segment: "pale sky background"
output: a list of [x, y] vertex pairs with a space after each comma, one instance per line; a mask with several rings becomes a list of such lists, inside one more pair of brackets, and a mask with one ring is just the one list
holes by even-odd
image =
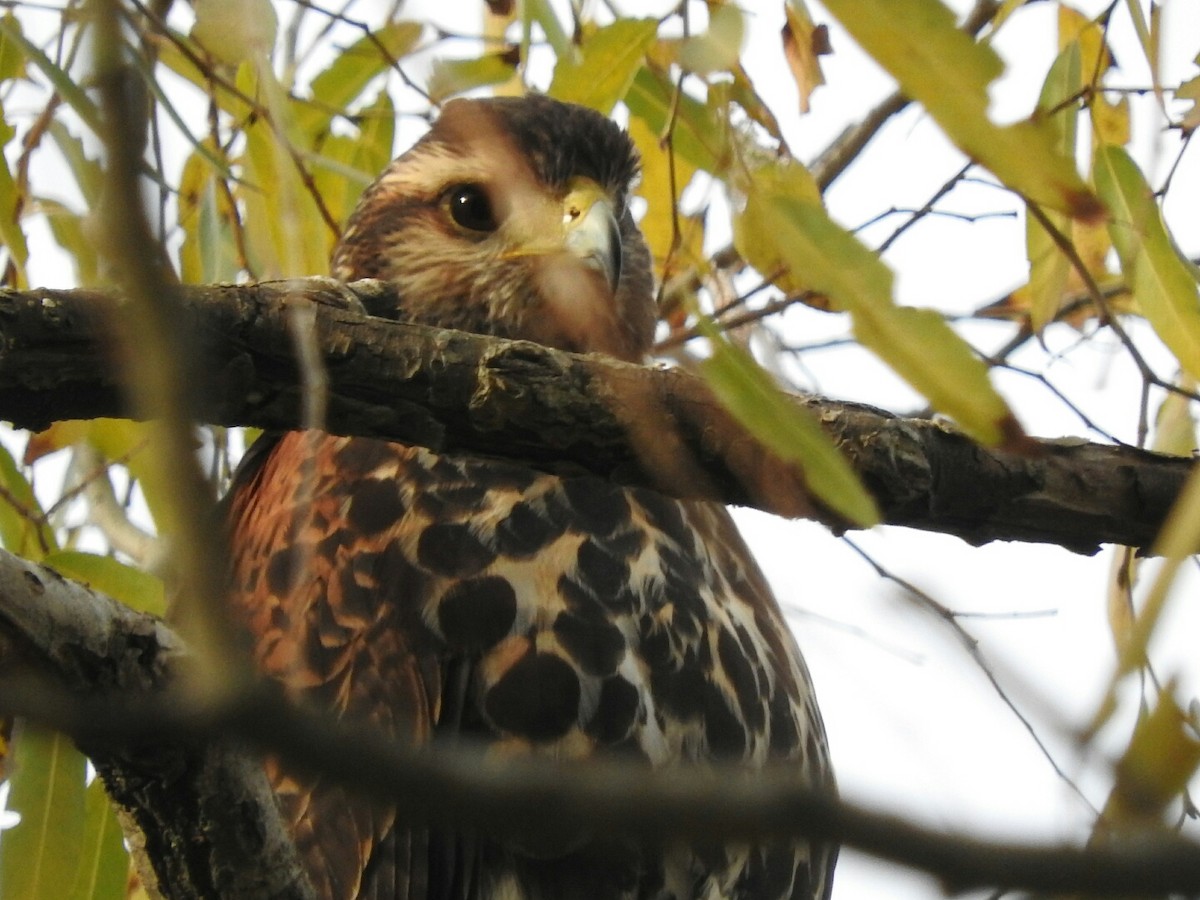
[[[946, 626], [915, 607], [892, 583], [882, 580], [843, 542], [816, 525], [742, 511], [738, 520], [788, 612], [817, 683], [843, 792], [848, 799], [954, 832], [1025, 840], [1080, 839], [1093, 815], [1053, 768]], [[886, 569], [924, 589], [949, 608], [991, 616], [963, 620], [1001, 683], [1065, 772], [1097, 807], [1105, 801], [1110, 754], [1124, 745], [1132, 719], [1130, 703], [1091, 751], [1080, 751], [1072, 732], [1091, 715], [1113, 666], [1113, 654], [1104, 605], [1111, 551], [1088, 559], [1054, 547], [996, 544], [975, 550], [957, 539], [896, 528], [882, 528], [850, 536]], [[956, 312], [975, 310], [1019, 285], [1026, 278], [1022, 221], [1010, 217], [962, 221], [935, 217], [924, 220], [896, 243], [885, 258], [896, 270], [900, 301]], [[822, 59], [828, 85], [814, 94], [812, 113], [801, 118], [779, 43], [783, 3], [747, 1], [749, 51], [744, 58], [756, 86], [779, 117], [789, 143], [801, 161], [811, 161], [846, 125], [859, 120], [894, 87], [816, 2], [808, 3], [815, 21], [829, 25], [834, 53]], [[857, 226], [890, 209], [919, 208], [962, 164], [921, 109], [910, 106], [826, 195], [832, 214], [845, 225]], [[1139, 384], [1132, 366], [1105, 333], [1078, 347], [1080, 335], [1066, 326], [1051, 326], [1044, 350], [1032, 344], [1013, 360], [1046, 376], [1104, 429], [1125, 441], [1135, 438]], [[1002, 122], [1028, 115], [1055, 50], [1055, 4], [1040, 2], [1022, 10], [1003, 28], [995, 47], [1014, 65], [993, 91], [993, 113]], [[789, 372], [805, 388], [902, 412], [919, 409], [919, 400], [867, 354], [852, 348], [806, 352]], [[1176, 595], [1154, 658], [1161, 676], [1177, 675], [1185, 705], [1200, 688], [1195, 639], [1200, 623], [1192, 576]], [[843, 850], [834, 898], [932, 898], [944, 895], [933, 881]], [[1078, 435], [1098, 439], [1040, 383], [1002, 372], [996, 380], [1031, 433], [1046, 436]], [[1194, 0], [1166, 0], [1163, 82], [1173, 86], [1197, 73], [1191, 59], [1200, 48], [1200, 5]], [[1194, 148], [1180, 168], [1166, 213], [1186, 253], [1200, 254], [1200, 162]], [[1134, 98], [1135, 155], [1156, 186], [1179, 151], [1175, 134], [1163, 134], [1151, 100]], [[1151, 81], [1123, 2], [1113, 16], [1111, 39], [1121, 84], [1145, 88]], [[464, 0], [410, 3], [405, 13], [462, 33], [478, 30], [478, 4]], [[945, 212], [975, 214], [1017, 209], [1012, 197], [988, 185], [963, 184], [938, 205]], [[843, 318], [799, 310], [786, 317], [787, 339], [806, 344], [846, 333]], [[32, 284], [69, 287], [69, 269], [47, 252], [44, 233], [35, 219]], [[1012, 326], [976, 323], [964, 332], [984, 350], [1003, 345]], [[1165, 375], [1172, 374], [1148, 329], [1134, 323], [1131, 330]], [[903, 220], [897, 215], [860, 232], [867, 244], [878, 244]], [[662, 15], [674, 3], [617, 3], [626, 14]], [[362, 0], [353, 13], [369, 21], [390, 3]], [[414, 121], [401, 119], [397, 153], [417, 137]], [[1095, 16], [1107, 3], [1078, 0], [1076, 8]]]

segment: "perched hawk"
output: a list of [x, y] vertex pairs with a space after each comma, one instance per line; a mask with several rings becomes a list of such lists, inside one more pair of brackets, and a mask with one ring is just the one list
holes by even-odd
[[[239, 473], [230, 496], [233, 605], [251, 633], [258, 666], [305, 701], [423, 743], [467, 736], [501, 754], [573, 759], [608, 753], [657, 766], [734, 761], [751, 768], [784, 759], [812, 785], [833, 788], [826, 739], [808, 673], [771, 592], [724, 508], [624, 487], [578, 472], [554, 472], [489, 457], [449, 455], [384, 441], [294, 431], [255, 448]], [[368, 188], [334, 256], [337, 277], [392, 279], [404, 288], [399, 318], [642, 361], [650, 346], [655, 318], [648, 251], [628, 209], [628, 191], [638, 163], [630, 140], [615, 124], [591, 110], [533, 96], [448, 103], [433, 129]], [[394, 824], [394, 810], [272, 766], [271, 776], [311, 878], [322, 898], [569, 900], [573, 898], [741, 898], [827, 898], [835, 850], [803, 843], [760, 846], [647, 847], [614, 840], [554, 848]]]

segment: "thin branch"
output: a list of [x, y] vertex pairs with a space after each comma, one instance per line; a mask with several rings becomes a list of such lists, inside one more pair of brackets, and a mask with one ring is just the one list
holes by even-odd
[[[377, 732], [294, 709], [270, 688], [261, 685], [215, 707], [196, 707], [178, 694], [178, 674], [185, 661], [177, 639], [164, 626], [21, 559], [0, 552], [0, 641], [23, 659], [37, 660], [40, 678], [18, 678], [0, 668], [0, 707], [73, 733], [94, 759], [119, 803], [142, 823], [154, 822], [162, 804], [190, 805], [204, 816], [223, 816], [224, 833], [207, 819], [202, 839], [155, 846], [163, 867], [188, 855], [187, 872], [220, 872], [209, 864], [213, 853], [234, 853], [248, 835], [258, 836], [252, 847], [241, 847], [239, 881], [211, 885], [222, 898], [261, 897], [269, 887], [288, 897], [306, 896], [287, 848], [268, 841], [269, 853], [261, 851], [260, 821], [278, 829], [278, 812], [260, 789], [246, 790], [241, 778], [262, 782], [261, 768], [228, 750], [231, 737], [280, 756], [302, 771], [318, 772], [372, 798], [393, 797], [414, 823], [473, 829], [505, 835], [585, 834], [639, 840], [727, 841], [808, 838], [834, 841], [936, 875], [949, 890], [994, 886], [1112, 896], [1200, 892], [1200, 846], [1162, 829], [1148, 830], [1116, 846], [1083, 848], [994, 842], [930, 829], [806, 788], [790, 766], [755, 772], [723, 767], [653, 772], [615, 760], [594, 759], [584, 765], [486, 755], [479, 747], [457, 744], [421, 748], [385, 738]], [[209, 766], [214, 746], [225, 754], [224, 779], [195, 776]], [[158, 779], [171, 779], [171, 797], [153, 787], [156, 766]], [[97, 680], [116, 691], [96, 693]], [[161, 768], [164, 758], [176, 766], [167, 774]], [[199, 896], [194, 890], [173, 897]]]

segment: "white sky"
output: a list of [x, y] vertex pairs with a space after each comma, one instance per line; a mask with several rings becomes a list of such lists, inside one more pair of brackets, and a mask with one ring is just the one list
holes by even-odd
[[[818, 526], [742, 511], [738, 520], [790, 616], [817, 682], [843, 792], [850, 799], [952, 830], [1017, 839], [1080, 838], [1091, 821], [1087, 808], [1063, 782], [945, 625], [917, 609], [840, 541]], [[964, 620], [996, 674], [1062, 768], [1098, 806], [1108, 789], [1106, 754], [1123, 746], [1131, 719], [1127, 708], [1095, 752], [1081, 753], [1071, 734], [1091, 713], [1114, 663], [1104, 604], [1110, 552], [1089, 559], [1052, 547], [995, 544], [978, 550], [952, 538], [891, 527], [852, 537], [889, 571], [918, 585], [951, 609], [991, 614], [996, 618]], [[936, 216], [919, 224], [887, 253], [903, 302], [957, 312], [974, 310], [1019, 285], [1026, 276], [1022, 221], [988, 218], [973, 224]], [[814, 1], [809, 4], [816, 21], [830, 25], [834, 54], [822, 60], [828, 84], [814, 95], [811, 115], [795, 114], [795, 91], [779, 48], [783, 2], [747, 2], [750, 24], [746, 62], [757, 87], [778, 115], [792, 149], [806, 162], [892, 90], [892, 85]], [[912, 107], [893, 122], [826, 197], [831, 211], [844, 225], [858, 225], [891, 208], [918, 208], [962, 163], [921, 110]], [[1048, 352], [1031, 345], [1015, 359], [1047, 376], [1105, 429], [1123, 439], [1134, 439], [1138, 398], [1137, 376], [1106, 335], [1077, 348], [1078, 334], [1056, 325], [1045, 335]], [[1029, 114], [1055, 49], [1054, 4], [1024, 7], [1004, 29], [995, 46], [1015, 66], [994, 91], [994, 114], [1005, 122]], [[807, 352], [792, 373], [807, 387], [903, 412], [919, 406], [915, 396], [861, 350]], [[934, 882], [844, 851], [834, 898], [929, 898], [943, 896]], [[1193, 641], [1200, 624], [1192, 577], [1174, 601], [1156, 660], [1161, 675], [1179, 675], [1184, 703], [1200, 688]], [[996, 379], [1030, 432], [1046, 436], [1093, 435], [1039, 383], [1004, 374]], [[1196, 73], [1190, 59], [1200, 47], [1195, 0], [1166, 0], [1163, 83], [1175, 85]], [[1194, 198], [1200, 195], [1200, 167], [1194, 150], [1181, 168], [1166, 212], [1186, 253], [1200, 254], [1200, 230]], [[1151, 102], [1135, 99], [1135, 154], [1156, 183], [1177, 153], [1175, 135], [1163, 135]], [[1117, 5], [1111, 36], [1121, 83], [1144, 87], [1151, 81], [1123, 4]], [[407, 13], [467, 33], [477, 29], [477, 4], [463, 0], [410, 3]], [[938, 208], [968, 214], [1017, 208], [1011, 198], [991, 187], [964, 184]], [[843, 319], [800, 310], [787, 316], [788, 338], [803, 343], [846, 333]], [[68, 286], [66, 267], [44, 252], [44, 235], [31, 267], [34, 285]], [[973, 325], [966, 332], [981, 348], [999, 347], [1011, 332], [1006, 325]], [[866, 242], [878, 243], [902, 220], [894, 216], [861, 233]], [[660, 15], [674, 4], [619, 2], [625, 12]], [[363, 0], [354, 13], [368, 20], [387, 4], [381, 0]], [[1079, 0], [1078, 9], [1095, 16], [1107, 3]], [[1146, 328], [1133, 327], [1140, 346], [1156, 346]], [[399, 151], [417, 134], [401, 132]], [[1018, 619], [1009, 613], [1047, 613]]]

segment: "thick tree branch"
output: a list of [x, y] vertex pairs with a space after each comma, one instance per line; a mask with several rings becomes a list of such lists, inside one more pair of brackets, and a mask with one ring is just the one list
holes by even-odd
[[[151, 719], [120, 742], [89, 737], [85, 726], [74, 734], [95, 765], [119, 811], [144, 881], [152, 890], [176, 900], [222, 897], [272, 897], [306, 900], [313, 896], [292, 842], [278, 814], [262, 765], [216, 730], [195, 741], [161, 733]], [[0, 550], [0, 705], [16, 712], [15, 699], [40, 693], [28, 691], [31, 684], [52, 684], [80, 706], [100, 708], [115, 698], [151, 699], [176, 683], [186, 657], [179, 639], [163, 623], [19, 557]], [[32, 719], [44, 718], [39, 703], [23, 711]], [[98, 723], [90, 715], [79, 724]]]
[[[753, 506], [786, 516], [812, 516], [839, 524], [812, 504], [801, 474], [760, 447], [719, 407], [701, 381], [685, 372], [634, 366], [597, 356], [570, 355], [525, 342], [510, 342], [364, 316], [356, 307], [384, 311], [396, 303], [388, 287], [369, 281], [354, 286], [358, 299], [330, 281], [313, 280], [181, 289], [181, 313], [208, 361], [200, 413], [209, 423], [287, 429], [299, 426], [304, 398], [287, 313], [289, 303], [317, 301], [315, 339], [326, 361], [330, 393], [326, 426], [331, 432], [398, 439], [435, 448], [519, 457], [544, 466], [576, 465], [626, 484], [650, 485], [675, 496]], [[1017, 455], [982, 448], [947, 426], [926, 420], [900, 418], [866, 406], [815, 398], [796, 398], [814, 412], [842, 448], [880, 504], [885, 522], [953, 534], [976, 544], [998, 539], [1055, 543], [1080, 552], [1093, 552], [1104, 542], [1148, 548], [1191, 468], [1191, 461], [1124, 447], [1081, 442], [1039, 442], [1031, 455]], [[100, 294], [74, 291], [2, 291], [0, 295], [0, 416], [21, 427], [40, 428], [55, 419], [129, 415], [120, 398], [103, 311], [112, 301]]]
[[555, 766], [542, 759], [497, 761], [468, 746], [439, 746], [434, 753], [384, 740], [377, 734], [300, 712], [266, 689], [250, 689], [234, 703], [218, 708], [195, 708], [177, 690], [184, 657], [177, 638], [159, 621], [131, 610], [0, 550], [0, 711], [33, 717], [73, 734], [95, 761], [110, 791], [145, 840], [145, 851], [168, 898], [309, 897], [255, 755], [235, 748], [250, 745], [376, 797], [395, 797], [412, 822], [476, 828], [525, 839], [579, 833], [657, 840], [670, 836], [702, 841], [802, 837], [834, 839], [892, 861], [931, 872], [954, 891], [982, 885], [1106, 895], [1200, 892], [1200, 846], [1162, 830], [1125, 837], [1119, 846], [1085, 848], [1003, 844], [931, 830], [812, 791], [798, 783], [791, 769], [772, 769], [750, 776], [736, 769], [655, 772], [601, 760]]

